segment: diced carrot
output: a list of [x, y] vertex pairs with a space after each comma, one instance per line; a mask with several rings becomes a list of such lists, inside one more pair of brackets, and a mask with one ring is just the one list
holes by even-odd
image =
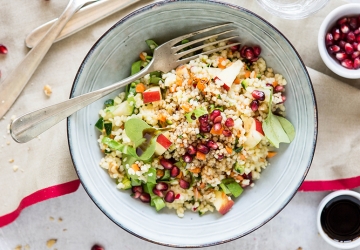
[[241, 160], [245, 161], [246, 159], [246, 157], [242, 154], [241, 153], [240, 158]]
[[236, 180], [243, 180], [244, 178], [240, 175], [238, 175], [234, 177]]
[[140, 170], [140, 166], [139, 168], [138, 164], [135, 163], [131, 165], [131, 168], [135, 171], [139, 171]]
[[236, 77], [234, 81], [234, 84], [240, 84], [241, 83], [240, 78]]
[[147, 53], [145, 52], [141, 52], [139, 56], [142, 61], [146, 61], [146, 59]]
[[202, 183], [198, 186], [202, 189], [204, 189], [206, 186], [204, 182], [200, 182]]
[[263, 158], [259, 158], [260, 163], [261, 162], [265, 162], [265, 159]]
[[171, 93], [174, 93], [176, 90], [176, 86], [174, 85], [172, 86], [171, 86], [169, 90], [170, 90]]
[[225, 148], [229, 155], [230, 154], [232, 153], [232, 148], [231, 148], [227, 146], [225, 146]]
[[267, 158], [271, 158], [275, 156], [277, 153], [278, 152], [270, 151], [269, 151], [267, 155]]
[[103, 153], [106, 151], [103, 149], [100, 151]]
[[273, 87], [275, 87], [279, 84], [277, 83], [279, 82], [275, 81], [272, 83]]
[[160, 178], [164, 176], [164, 170], [160, 169], [157, 169], [156, 172], [156, 176]]
[[193, 169], [189, 169], [190, 172], [195, 173], [200, 173], [201, 172], [201, 168], [199, 167], [197, 167]]
[[176, 83], [178, 86], [182, 86], [183, 78], [178, 76], [176, 76]]
[[190, 78], [189, 80], [188, 78], [188, 84], [191, 85], [192, 85], [193, 81], [194, 80]]
[[176, 178], [181, 179], [183, 176], [183, 172], [181, 170], [180, 172], [176, 177]]
[[234, 177], [235, 175], [234, 171], [233, 173], [232, 171], [230, 174], [230, 177]]
[[180, 105], [182, 109], [186, 112], [189, 112], [191, 107], [190, 104], [186, 103]]
[[245, 73], [245, 78], [249, 78], [251, 73], [251, 71], [246, 70]]
[[115, 135], [111, 134], [109, 136], [110, 139], [114, 139], [115, 137]]
[[183, 148], [184, 146], [184, 144], [183, 143], [178, 144], [181, 145], [179, 146]]
[[201, 160], [205, 160], [206, 159], [206, 155], [198, 151], [197, 150], [196, 157], [197, 159]]
[[194, 196], [195, 201], [197, 201], [201, 198], [201, 194], [197, 188], [195, 187], [193, 188]]
[[197, 83], [197, 87], [200, 91], [204, 91], [205, 87], [205, 84], [202, 83], [200, 79]]
[[158, 115], [158, 120], [161, 122], [166, 123], [166, 119], [165, 115], [161, 114]]
[[142, 83], [140, 83], [136, 85], [135, 91], [138, 93], [143, 93], [145, 90], [146, 89], [144, 84]]
[[226, 65], [224, 65], [221, 63], [225, 61], [225, 58], [221, 57], [218, 59], [218, 68], [223, 69], [227, 68], [226, 67]]

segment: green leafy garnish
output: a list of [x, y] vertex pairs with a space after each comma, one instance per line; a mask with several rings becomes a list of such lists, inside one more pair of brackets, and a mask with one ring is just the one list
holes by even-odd
[[150, 183], [156, 184], [156, 169], [151, 167], [146, 174], [147, 176], [147, 182]]
[[280, 116], [276, 116], [280, 123], [283, 128], [288, 136], [290, 141], [292, 141], [295, 137], [295, 129], [293, 125], [286, 119], [285, 118]]
[[141, 68], [141, 65], [142, 61], [140, 60], [141, 61], [137, 61], [132, 64], [131, 69], [131, 75], [133, 75], [139, 72], [140, 72]]
[[200, 108], [197, 108], [193, 111], [185, 114], [185, 116], [188, 122], [190, 123], [194, 121], [192, 118], [192, 116], [195, 116], [196, 119], [203, 115], [208, 114], [208, 113], [207, 109], [203, 107], [198, 107]]
[[158, 47], [157, 43], [154, 41], [150, 39], [149, 39], [145, 41], [151, 50], [152, 51], [154, 51], [155, 48]]
[[114, 100], [113, 99], [109, 99], [104, 102], [105, 107], [114, 106]]
[[151, 126], [141, 119], [137, 118], [132, 118], [125, 122], [125, 133], [134, 144], [135, 148], [136, 147], [142, 143], [144, 138], [143, 137], [143, 130], [148, 129], [146, 128], [151, 128]]

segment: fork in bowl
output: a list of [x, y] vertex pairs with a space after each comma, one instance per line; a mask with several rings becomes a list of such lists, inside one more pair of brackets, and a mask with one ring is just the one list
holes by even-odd
[[11, 135], [16, 142], [25, 143], [39, 135], [54, 125], [84, 107], [120, 88], [143, 77], [150, 72], [157, 71], [168, 72], [178, 66], [196, 58], [200, 55], [206, 55], [234, 46], [241, 44], [239, 42], [233, 43], [193, 55], [190, 53], [195, 53], [206, 47], [228, 41], [238, 37], [238, 35], [229, 36], [220, 40], [196, 46], [196, 47], [182, 51], [186, 47], [197, 44], [208, 39], [217, 37], [235, 31], [235, 29], [230, 29], [203, 37], [197, 39], [184, 44], [177, 45], [183, 40], [220, 28], [231, 25], [231, 23], [225, 23], [223, 24], [210, 27], [183, 35], [166, 42], [154, 49], [153, 57], [149, 64], [139, 72], [125, 79], [106, 87], [68, 100], [24, 115], [14, 120], [10, 126]]

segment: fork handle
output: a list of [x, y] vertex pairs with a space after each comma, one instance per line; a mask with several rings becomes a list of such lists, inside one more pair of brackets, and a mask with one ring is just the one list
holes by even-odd
[[114, 91], [146, 75], [150, 71], [153, 60], [143, 70], [123, 80], [104, 88], [85, 94], [76, 97], [59, 103], [24, 115], [14, 120], [11, 125], [10, 129], [11, 135], [16, 142], [21, 143], [27, 142], [36, 137], [64, 119], [77, 111]]

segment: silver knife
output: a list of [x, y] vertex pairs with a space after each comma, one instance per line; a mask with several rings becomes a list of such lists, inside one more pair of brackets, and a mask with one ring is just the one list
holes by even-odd
[[[139, 1], [146, 1], [144, 0], [103, 0], [90, 4], [80, 9], [69, 21], [58, 36], [54, 42], [59, 41], [96, 22], [126, 7]], [[57, 19], [55, 19], [42, 25], [35, 29], [26, 37], [25, 42], [27, 47], [31, 48], [35, 46], [42, 38]]]

